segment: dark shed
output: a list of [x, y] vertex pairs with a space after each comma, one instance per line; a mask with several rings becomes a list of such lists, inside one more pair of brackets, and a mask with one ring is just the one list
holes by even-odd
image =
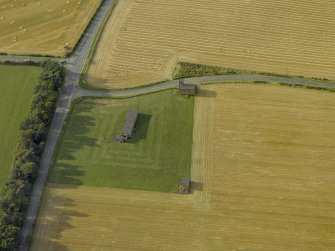
[[126, 142], [127, 140], [132, 138], [135, 130], [135, 126], [139, 115], [138, 110], [133, 108], [133, 109], [128, 110], [125, 121], [122, 133], [115, 136], [114, 139], [115, 141], [120, 142]]
[[191, 182], [189, 178], [183, 178], [180, 183], [179, 189], [180, 193], [187, 194], [189, 193], [190, 187]]
[[180, 81], [179, 88], [179, 93], [182, 95], [186, 95], [195, 96], [196, 94], [196, 85], [186, 84], [185, 84], [181, 82]]

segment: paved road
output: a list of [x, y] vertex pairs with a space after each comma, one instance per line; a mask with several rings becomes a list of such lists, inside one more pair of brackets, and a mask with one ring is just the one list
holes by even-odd
[[[32, 193], [25, 221], [21, 232], [20, 241], [20, 251], [27, 251], [29, 248], [26, 237], [32, 235], [34, 228], [35, 220], [37, 216], [43, 192], [46, 185], [51, 164], [52, 157], [57, 141], [60, 132], [69, 109], [76, 89], [83, 66], [87, 57], [93, 41], [104, 18], [107, 13], [112, 6], [114, 0], [105, 0], [103, 4], [92, 21], [72, 56], [68, 60], [68, 69], [65, 80], [64, 87], [63, 87], [57, 104], [57, 108], [51, 125], [49, 135], [45, 147], [37, 177]], [[28, 59], [34, 59], [29, 57]]]
[[[309, 86], [327, 88], [335, 88], [335, 82], [325, 82], [309, 80], [305, 79], [293, 78], [282, 77], [263, 75], [221, 75], [217, 76], [210, 76], [189, 78], [185, 78], [184, 81], [185, 84], [206, 84], [222, 82], [247, 82], [262, 81], [283, 83], [290, 84], [299, 84], [305, 86]], [[108, 92], [81, 89], [80, 87], [77, 87], [74, 93], [74, 97], [83, 97], [87, 96], [92, 97], [127, 97], [139, 95], [178, 87], [179, 81], [177, 80], [170, 80], [172, 81], [167, 81], [153, 85], [139, 87], [130, 89], [120, 90], [116, 90]]]

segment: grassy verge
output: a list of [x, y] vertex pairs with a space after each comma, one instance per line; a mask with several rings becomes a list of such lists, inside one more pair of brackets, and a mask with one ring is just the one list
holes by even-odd
[[0, 65], [0, 91], [1, 95], [0, 104], [0, 162], [1, 163], [0, 170], [0, 190], [2, 195], [5, 182], [7, 181], [13, 161], [14, 155], [20, 132], [19, 127], [24, 117], [28, 114], [29, 106], [34, 90], [35, 86], [38, 80], [42, 68], [30, 66], [18, 66]]
[[[113, 187], [168, 192], [176, 192], [181, 178], [190, 176], [193, 122], [193, 116], [194, 98], [189, 98], [177, 95], [175, 89], [126, 99], [99, 99], [85, 98], [78, 100], [74, 106], [65, 129], [57, 154], [54, 167], [49, 182], [66, 184], [107, 187]], [[136, 136], [132, 142], [122, 144], [114, 142], [113, 137], [122, 131], [126, 112], [130, 107], [135, 107], [139, 110], [140, 114], [137, 126]]]
[[80, 80], [79, 82], [81, 87], [86, 89], [99, 90], [106, 90], [108, 89], [96, 88], [95, 88], [86, 81], [86, 76], [89, 66], [90, 63], [96, 49], [96, 46], [99, 41], [101, 37], [101, 34], [106, 25], [107, 22], [114, 9], [117, 4], [118, 0], [115, 0], [112, 7], [104, 18], [95, 36], [91, 47], [85, 62], [82, 72], [80, 76]]

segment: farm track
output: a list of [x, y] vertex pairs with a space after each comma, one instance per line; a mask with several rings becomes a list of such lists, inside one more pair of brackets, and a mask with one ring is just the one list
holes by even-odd
[[[80, 88], [78, 84], [80, 75], [94, 38], [103, 19], [114, 1], [112, 0], [106, 0], [97, 13], [84, 35], [73, 55], [67, 60], [68, 64], [67, 66], [68, 70], [64, 86], [61, 92], [57, 106], [56, 112], [51, 125], [48, 139], [46, 143], [45, 151], [41, 160], [41, 164], [31, 198], [26, 220], [22, 229], [22, 235], [20, 241], [21, 245], [19, 250], [24, 251], [28, 250], [27, 237], [33, 233], [35, 220], [38, 215], [39, 208], [43, 192], [47, 182], [49, 171], [51, 167], [53, 154], [58, 138], [72, 102], [75, 98], [82, 97], [126, 97], [139, 95], [178, 87], [179, 80], [167, 81], [153, 85], [121, 90], [114, 90], [109, 92], [101, 91], [87, 90]], [[222, 76], [217, 76], [190, 78], [185, 79], [185, 84], [194, 83], [192, 84], [227, 82], [248, 82], [259, 81], [276, 82], [326, 88], [335, 88], [335, 83], [317, 81], [295, 78], [281, 77], [261, 75], [226, 75]], [[0, 61], [8, 61], [23, 62], [24, 60], [41, 61], [47, 58], [16, 56], [0, 56]]]
[[[304, 79], [284, 77], [271, 76], [265, 75], [220, 75], [216, 76], [210, 76], [189, 78], [185, 78], [184, 81], [185, 84], [194, 84], [198, 85], [205, 84], [210, 84], [224, 82], [255, 82], [255, 81], [284, 83], [285, 84], [295, 84], [304, 86], [308, 86], [324, 88], [328, 88], [330, 89], [335, 88], [335, 82], [323, 82]], [[170, 80], [172, 81], [167, 81], [153, 85], [138, 87], [129, 89], [109, 91], [110, 92], [102, 91], [96, 91], [83, 89], [78, 86], [77, 87], [74, 94], [74, 97], [119, 97], [128, 97], [150, 93], [154, 92], [173, 88], [177, 88], [179, 84], [179, 80]]]

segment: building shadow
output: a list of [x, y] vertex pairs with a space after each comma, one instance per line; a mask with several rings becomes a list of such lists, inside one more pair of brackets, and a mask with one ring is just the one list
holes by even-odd
[[191, 181], [190, 190], [192, 194], [194, 191], [202, 191], [203, 189], [203, 183], [201, 182]]
[[136, 141], [145, 140], [147, 136], [147, 132], [150, 124], [151, 118], [152, 120], [152, 115], [140, 113], [136, 124], [136, 129], [134, 138], [128, 143], [135, 143]]
[[217, 96], [217, 92], [209, 90], [202, 89], [198, 89], [197, 94], [196, 96], [200, 97], [211, 98], [215, 98]]

